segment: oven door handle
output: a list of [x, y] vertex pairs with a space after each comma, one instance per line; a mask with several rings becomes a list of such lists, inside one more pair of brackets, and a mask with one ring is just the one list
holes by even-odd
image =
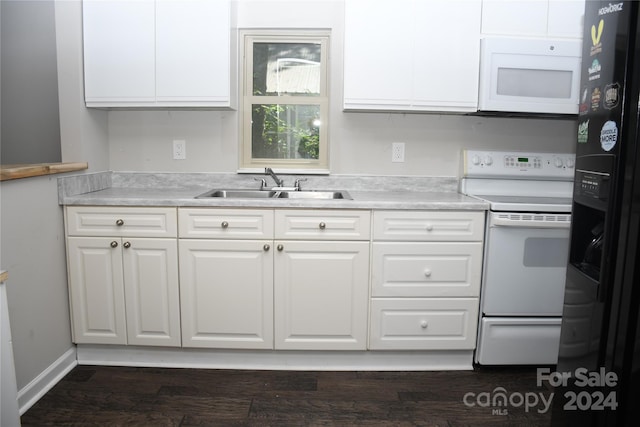
[[566, 218], [561, 218], [553, 215], [549, 216], [545, 219], [532, 219], [522, 215], [492, 215], [491, 217], [490, 226], [512, 227], [539, 228], [567, 229], [570, 228], [570, 219]]

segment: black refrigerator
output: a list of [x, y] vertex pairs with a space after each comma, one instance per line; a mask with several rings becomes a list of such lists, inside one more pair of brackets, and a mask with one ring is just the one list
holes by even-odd
[[587, 0], [585, 11], [580, 103], [577, 131], [576, 158], [570, 252], [567, 273], [558, 364], [550, 382], [554, 387], [552, 426], [611, 426], [640, 425], [640, 241], [640, 152], [639, 148], [640, 34], [638, 26], [640, 1], [611, 2]]

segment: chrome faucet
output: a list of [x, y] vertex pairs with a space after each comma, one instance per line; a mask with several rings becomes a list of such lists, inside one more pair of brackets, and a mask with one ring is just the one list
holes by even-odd
[[274, 172], [271, 167], [267, 167], [266, 169], [265, 167], [265, 175], [270, 175], [273, 179], [275, 181], [276, 187], [283, 187], [283, 180], [280, 179]]

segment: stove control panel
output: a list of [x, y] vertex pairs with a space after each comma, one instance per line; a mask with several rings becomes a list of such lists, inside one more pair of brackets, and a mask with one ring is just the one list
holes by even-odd
[[575, 171], [575, 155], [567, 153], [544, 153], [489, 151], [464, 150], [462, 157], [462, 177], [499, 178], [573, 180]]

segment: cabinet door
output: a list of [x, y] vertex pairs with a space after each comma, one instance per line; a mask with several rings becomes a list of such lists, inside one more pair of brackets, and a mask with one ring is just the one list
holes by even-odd
[[480, 45], [479, 39], [481, 20], [481, 0], [434, 1], [416, 1], [414, 8], [415, 47], [412, 53], [414, 60], [413, 89], [414, 107], [444, 111], [477, 110], [478, 96]]
[[124, 103], [151, 102], [155, 100], [155, 0], [114, 1], [83, 0], [83, 25], [85, 96], [87, 104], [120, 101]]
[[368, 297], [369, 242], [322, 242], [300, 241], [276, 241], [274, 298], [275, 314], [275, 349], [336, 350], [362, 350], [366, 349], [367, 329]]
[[582, 39], [583, 35], [585, 6], [585, 0], [549, 0], [548, 27], [548, 35], [551, 37], [565, 37]]
[[186, 102], [193, 106], [200, 102], [206, 102], [208, 106], [219, 102], [222, 106], [228, 106], [230, 97], [230, 69], [229, 65], [230, 51], [230, 1], [192, 0], [164, 0], [156, 3], [156, 74], [157, 102], [162, 103], [175, 103]]
[[483, 0], [482, 5], [482, 34], [511, 35], [546, 36], [547, 30], [548, 0], [521, 0], [515, 1], [493, 0]]
[[489, 35], [504, 35], [564, 38], [574, 38], [581, 39], [583, 35], [583, 21], [585, 0], [521, 0], [515, 1], [493, 0], [482, 0], [482, 33]]
[[128, 344], [137, 345], [180, 346], [180, 312], [179, 301], [177, 239], [123, 239], [123, 268], [125, 284], [126, 311]]
[[413, 0], [380, 1], [374, 2], [366, 0], [350, 0], [345, 2], [344, 104], [345, 108], [384, 109], [401, 109], [410, 107], [412, 98], [413, 62], [414, 48], [412, 6]]
[[479, 42], [481, 11], [481, 0], [463, 0], [452, 2], [428, 2], [417, 0], [380, 1], [350, 0], [345, 3], [345, 58], [344, 81], [344, 108], [358, 110], [477, 111], [477, 90], [479, 70]]
[[273, 258], [272, 241], [197, 240], [183, 239], [179, 243], [182, 327], [183, 347], [191, 347], [273, 349]]
[[74, 343], [112, 344], [127, 344], [126, 334], [124, 284], [122, 270], [122, 252], [119, 238], [99, 237], [95, 238], [85, 237], [71, 237], [67, 240], [70, 298]]

